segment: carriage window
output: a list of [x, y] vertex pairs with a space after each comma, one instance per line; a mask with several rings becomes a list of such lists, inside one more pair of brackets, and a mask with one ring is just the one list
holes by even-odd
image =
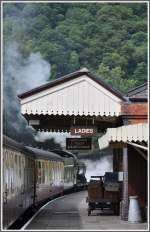
[[58, 177], [58, 166], [56, 161], [55, 163], [55, 170], [56, 170], [55, 172], [56, 174], [55, 178], [57, 181]]
[[63, 181], [64, 177], [64, 166], [62, 162], [61, 164], [61, 178]]
[[21, 179], [21, 167], [22, 169], [21, 164], [21, 156], [19, 156], [18, 158], [18, 162], [19, 166], [18, 164], [19, 168], [19, 176]]
[[57, 180], [57, 163], [55, 161], [55, 180]]
[[41, 181], [41, 163], [42, 162], [38, 161], [38, 182], [40, 185]]
[[42, 183], [46, 182], [45, 181], [45, 165], [43, 161], [42, 162]]
[[47, 163], [47, 182], [51, 181], [50, 180], [49, 171], [49, 160]]
[[70, 182], [72, 179], [72, 173], [71, 170], [72, 172], [71, 168], [72, 167], [69, 168], [70, 172]]
[[55, 162], [53, 162], [53, 180], [55, 180]]
[[49, 167], [48, 171], [49, 173], [48, 172], [49, 177], [49, 181], [51, 181], [51, 162], [50, 160], [49, 164], [48, 168]]
[[15, 163], [17, 166], [17, 155], [15, 155]]
[[57, 180], [59, 180], [59, 162], [57, 162]]
[[45, 180], [47, 184], [49, 180], [48, 166], [49, 164], [47, 160], [45, 163], [45, 167], [46, 179]]
[[61, 174], [60, 176], [61, 172], [61, 163], [59, 161], [58, 166], [58, 179], [61, 180]]
[[53, 180], [55, 180], [55, 162], [53, 162]]
[[45, 183], [49, 182], [48, 181], [47, 168], [47, 161], [45, 161]]
[[20, 172], [19, 174], [20, 169], [19, 162], [19, 157], [18, 153], [16, 156], [17, 160], [16, 167], [16, 183], [17, 191], [20, 185], [20, 180], [19, 182], [20, 176]]

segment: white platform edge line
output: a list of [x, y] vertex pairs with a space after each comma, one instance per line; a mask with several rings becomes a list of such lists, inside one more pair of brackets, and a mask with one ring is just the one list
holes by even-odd
[[39, 209], [31, 218], [20, 230], [25, 230], [25, 229], [31, 222], [41, 211], [42, 210], [49, 204], [52, 202], [56, 201], [57, 200], [65, 197], [66, 196], [62, 196], [60, 197], [59, 197], [48, 202]]

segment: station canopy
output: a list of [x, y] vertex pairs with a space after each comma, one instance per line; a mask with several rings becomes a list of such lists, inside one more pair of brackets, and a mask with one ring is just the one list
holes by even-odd
[[147, 150], [148, 134], [148, 127], [147, 123], [141, 123], [137, 124], [126, 125], [116, 128], [108, 128], [106, 133], [101, 137], [98, 139], [99, 147], [100, 149], [104, 149], [108, 147], [111, 143], [127, 143], [140, 148]]
[[97, 126], [98, 130], [102, 130], [109, 127], [120, 125], [121, 107], [122, 104], [125, 100], [123, 95], [119, 91], [115, 90], [99, 78], [90, 73], [88, 69], [84, 68], [77, 71], [49, 82], [47, 84], [40, 86], [22, 94], [18, 95], [20, 100], [21, 108], [21, 113], [26, 119], [36, 130], [45, 131], [65, 132], [69, 132], [72, 125], [83, 126], [90, 126], [92, 125]]

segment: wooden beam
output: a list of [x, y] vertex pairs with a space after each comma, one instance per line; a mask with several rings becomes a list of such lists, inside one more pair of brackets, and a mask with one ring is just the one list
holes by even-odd
[[121, 148], [126, 147], [126, 143], [120, 142], [111, 142], [110, 145], [110, 147], [115, 148]]

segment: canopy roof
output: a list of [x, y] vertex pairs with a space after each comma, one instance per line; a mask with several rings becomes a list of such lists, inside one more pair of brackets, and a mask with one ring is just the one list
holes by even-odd
[[148, 98], [148, 84], [147, 82], [141, 85], [136, 87], [137, 88], [131, 89], [132, 90], [128, 91], [127, 96], [129, 97], [130, 101], [134, 102], [137, 101], [135, 102], [140, 102], [144, 101], [147, 102]]
[[121, 113], [121, 103], [124, 99], [123, 95], [119, 91], [115, 90], [103, 81], [96, 77], [92, 74], [85, 68], [67, 75], [56, 80], [52, 81], [47, 84], [31, 90], [25, 93], [18, 95], [20, 99], [21, 105], [21, 113], [24, 115], [63, 115], [96, 116], [119, 116]]
[[108, 128], [106, 134], [101, 137], [98, 139], [99, 147], [100, 149], [104, 149], [104, 148], [108, 147], [111, 142], [125, 142], [123, 143], [132, 142], [140, 142], [144, 141], [147, 142], [148, 140], [147, 127], [148, 127], [147, 123], [141, 123], [139, 124], [126, 125], [116, 128]]
[[26, 97], [30, 96], [41, 91], [48, 89], [57, 85], [69, 81], [67, 80], [71, 80], [77, 78], [82, 75], [87, 75], [88, 77], [96, 82], [105, 88], [109, 91], [113, 93], [115, 95], [122, 99], [124, 99], [124, 98], [121, 92], [115, 89], [99, 78], [97, 77], [93, 74], [86, 68], [81, 68], [83, 69], [77, 70], [77, 71], [61, 77], [55, 80], [49, 82], [45, 84], [30, 90], [26, 92], [19, 95], [17, 96], [21, 99], [25, 98]]

